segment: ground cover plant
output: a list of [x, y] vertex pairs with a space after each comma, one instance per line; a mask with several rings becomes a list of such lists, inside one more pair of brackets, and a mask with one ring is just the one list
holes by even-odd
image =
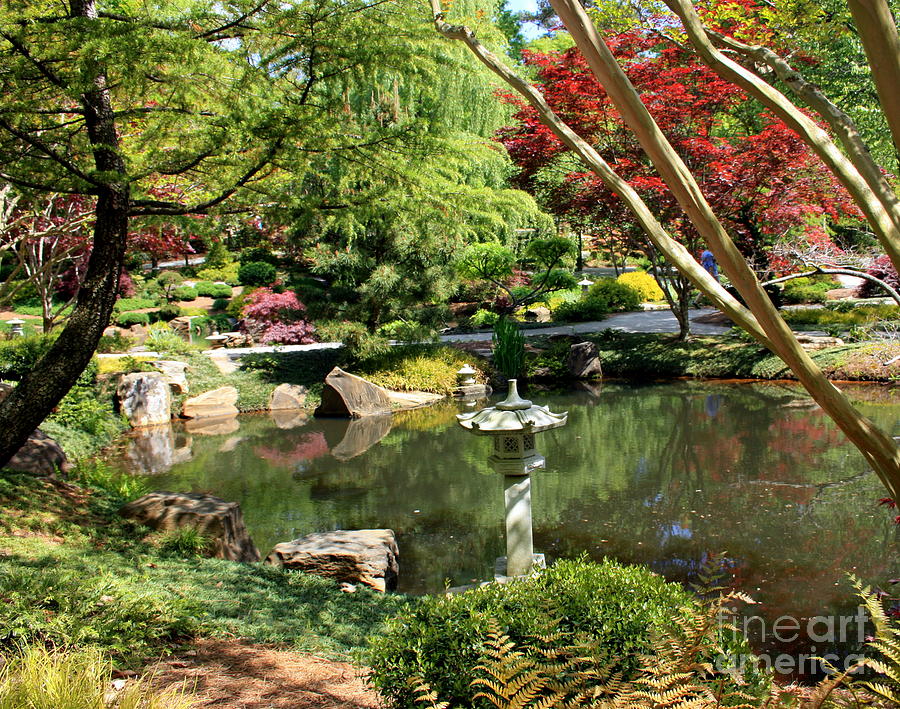
[[486, 382], [485, 368], [479, 366], [478, 358], [453, 347], [436, 345], [411, 345], [394, 347], [384, 353], [363, 359], [354, 364], [352, 371], [378, 385], [397, 390], [418, 390], [450, 395], [457, 385], [457, 372], [467, 362], [479, 370], [476, 379], [481, 382]]
[[222, 634], [258, 642], [279, 643], [343, 659], [364, 647], [369, 637], [377, 633], [387, 617], [407, 607], [411, 600], [401, 596], [360, 590], [353, 594], [342, 593], [334, 581], [264, 566], [200, 558], [190, 551], [180, 558], [166, 541], [117, 517], [116, 510], [126, 500], [140, 494], [147, 488], [134, 487], [131, 476], [120, 476], [99, 465], [77, 474], [81, 485], [5, 472], [0, 477], [0, 612], [0, 627], [7, 629], [0, 641], [0, 653], [8, 654], [24, 644], [100, 650], [121, 667], [137, 666], [193, 636]]

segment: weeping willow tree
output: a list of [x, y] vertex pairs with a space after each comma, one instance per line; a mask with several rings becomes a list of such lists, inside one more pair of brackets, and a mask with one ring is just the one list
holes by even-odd
[[[305, 255], [308, 269], [327, 282], [327, 299], [308, 296], [319, 317], [345, 319], [364, 323], [370, 330], [388, 321], [411, 320], [433, 325], [441, 322], [442, 308], [460, 285], [455, 266], [465, 246], [479, 242], [497, 242], [516, 248], [519, 234], [542, 235], [552, 232], [552, 221], [527, 193], [507, 187], [513, 168], [503, 147], [493, 139], [497, 130], [509, 120], [510, 111], [494, 97], [497, 87], [485, 70], [470, 63], [463, 48], [434, 42], [430, 24], [409, 26], [405, 37], [411, 50], [404, 58], [402, 69], [382, 68], [376, 75], [345, 86], [342, 91], [348, 129], [365, 131], [372, 123], [403, 138], [387, 152], [374, 145], [369, 155], [334, 153], [321, 157], [304, 174], [296, 174], [285, 193], [292, 195], [278, 218], [289, 224], [292, 242]], [[491, 5], [469, 2], [468, 10], [489, 18]], [[505, 39], [494, 31], [488, 36], [502, 49]]]

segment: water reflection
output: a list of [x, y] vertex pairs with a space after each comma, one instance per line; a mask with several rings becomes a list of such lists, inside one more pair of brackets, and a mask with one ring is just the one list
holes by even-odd
[[[874, 502], [884, 494], [862, 459], [825, 415], [795, 386], [686, 382], [638, 387], [610, 383], [564, 395], [531, 391], [529, 398], [570, 414], [567, 427], [546, 433], [541, 445], [548, 467], [533, 477], [535, 549], [552, 558], [582, 554], [646, 564], [673, 580], [690, 581], [710, 552], [727, 551], [732, 584], [750, 593], [759, 603], [753, 612], [765, 618], [853, 614], [855, 603], [844, 573], [852, 572], [873, 583], [900, 575], [898, 529]], [[454, 423], [462, 405], [450, 402], [373, 421], [314, 420], [283, 430], [267, 416], [241, 416], [239, 433], [192, 437], [193, 458], [176, 463], [156, 484], [163, 488], [209, 492], [242, 503], [248, 527], [263, 554], [276, 543], [312, 532], [352, 528], [388, 527], [396, 531], [401, 552], [400, 591], [425, 592], [490, 576], [495, 558], [504, 552], [502, 479], [486, 466], [489, 442], [467, 434]], [[893, 389], [878, 387], [850, 391], [866, 414], [892, 433], [900, 432], [900, 404]], [[137, 461], [133, 449], [122, 457], [123, 465], [139, 472], [159, 471], [162, 466]]]

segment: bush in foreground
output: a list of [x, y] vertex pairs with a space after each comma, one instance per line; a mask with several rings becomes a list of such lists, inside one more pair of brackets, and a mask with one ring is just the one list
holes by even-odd
[[370, 680], [392, 707], [415, 707], [416, 697], [407, 680], [418, 676], [452, 706], [490, 706], [484, 699], [472, 702], [471, 684], [477, 677], [476, 667], [484, 662], [491, 630], [495, 623], [519, 646], [533, 641], [535, 636], [551, 633], [575, 633], [601, 646], [608, 657], [616, 659], [616, 668], [629, 676], [637, 670], [640, 656], [649, 650], [651, 636], [684, 619], [696, 602], [688, 592], [644, 568], [619, 564], [609, 560], [596, 564], [581, 560], [562, 560], [536, 577], [504, 584], [493, 584], [461, 594], [426, 598], [410, 612], [392, 621], [383, 635], [375, 639], [366, 660], [371, 668]]

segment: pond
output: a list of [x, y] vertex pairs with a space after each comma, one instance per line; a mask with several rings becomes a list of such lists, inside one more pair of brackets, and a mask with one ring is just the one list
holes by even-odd
[[[608, 383], [569, 393], [531, 392], [529, 397], [555, 411], [570, 411], [566, 427], [538, 435], [538, 448], [547, 458], [547, 468], [533, 476], [534, 548], [551, 559], [583, 554], [645, 564], [671, 580], [690, 581], [710, 552], [727, 552], [731, 584], [754, 597], [753, 615], [762, 619], [749, 629], [761, 651], [798, 652], [811, 646], [809, 639], [773, 638], [770, 624], [783, 615], [805, 624], [809, 618], [853, 615], [857, 606], [847, 572], [875, 584], [900, 575], [900, 530], [876, 503], [885, 492], [857, 452], [800, 388], [790, 384], [676, 382], [643, 386]], [[264, 556], [274, 544], [317, 531], [381, 527], [395, 530], [401, 555], [400, 592], [424, 593], [491, 577], [495, 558], [504, 554], [502, 479], [487, 466], [490, 442], [458, 428], [455, 417], [467, 405], [446, 401], [440, 405], [383, 418], [348, 421], [308, 419], [304, 414], [250, 415], [229, 421], [196, 422], [126, 440], [117, 460], [129, 470], [154, 476], [153, 489], [206, 492], [241, 503], [250, 533]], [[847, 390], [865, 413], [892, 434], [900, 433], [900, 388], [856, 386]], [[826, 646], [851, 649], [856, 636]]]

